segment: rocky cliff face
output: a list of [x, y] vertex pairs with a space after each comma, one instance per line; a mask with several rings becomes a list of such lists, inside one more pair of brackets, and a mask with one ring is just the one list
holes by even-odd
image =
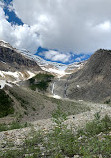
[[4, 46], [2, 41], [2, 45], [0, 42], [0, 69], [4, 71], [5, 69], [5, 71], [9, 71], [9, 69], [14, 70], [12, 71], [17, 70], [25, 70], [23, 69], [31, 70], [31, 69], [36, 71], [40, 71], [41, 69], [34, 60], [32, 60], [23, 55], [15, 49], [8, 44], [9, 45], [4, 44]]
[[104, 50], [100, 49], [94, 53], [83, 68], [75, 73], [74, 73], [69, 77], [67, 85], [67, 92], [66, 90], [67, 97], [71, 98], [72, 99], [79, 99], [92, 101], [99, 102], [97, 101], [102, 101], [102, 102], [110, 98], [111, 98], [111, 51], [109, 50]]
[[32, 59], [24, 55], [19, 51], [15, 48], [13, 48], [10, 44], [3, 41], [0, 41], [0, 87], [3, 88], [4, 88], [5, 85], [9, 85], [9, 83], [18, 83], [18, 82], [26, 80], [32, 77], [38, 73], [38, 72], [42, 71], [39, 65]]

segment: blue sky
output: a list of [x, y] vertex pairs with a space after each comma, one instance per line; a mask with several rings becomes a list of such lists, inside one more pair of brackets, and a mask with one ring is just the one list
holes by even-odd
[[[34, 54], [41, 57], [48, 61], [51, 61], [61, 63], [67, 64], [67, 65], [72, 63], [75, 62], [79, 62], [89, 59], [89, 56], [90, 58], [91, 54], [86, 54], [82, 53], [80, 54], [76, 54], [72, 52], [68, 52], [69, 56], [70, 55], [68, 60], [67, 61], [67, 57], [66, 55], [66, 60], [64, 61], [59, 61], [59, 58], [57, 61], [56, 55], [58, 52], [58, 50], [52, 50], [54, 49], [50, 50], [46, 48], [38, 47], [37, 52]], [[59, 56], [60, 54], [63, 55], [61, 54], [65, 55], [64, 54], [63, 52], [59, 52]], [[55, 56], [53, 55], [55, 52]], [[50, 53], [51, 55], [49, 55]], [[51, 53], [52, 51], [52, 54]]]
[[15, 24], [19, 25], [23, 25], [23, 21], [22, 23], [21, 19], [19, 19], [13, 10], [9, 10], [8, 5], [10, 5], [12, 1], [13, 0], [4, 0], [5, 4], [5, 7], [3, 9], [5, 13], [6, 17], [7, 15], [8, 17], [7, 21], [13, 25], [17, 25]]

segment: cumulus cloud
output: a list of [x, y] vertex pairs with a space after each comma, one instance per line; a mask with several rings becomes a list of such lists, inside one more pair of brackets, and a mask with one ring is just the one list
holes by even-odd
[[71, 62], [72, 54], [70, 53], [63, 53], [58, 51], [50, 50], [48, 51], [47, 51], [39, 53], [40, 56], [45, 58], [46, 59], [53, 61], [59, 61], [65, 63], [69, 61], [70, 60]]
[[0, 7], [0, 40], [4, 40], [8, 42], [14, 46], [15, 47], [20, 49], [24, 48], [32, 52], [32, 53], [36, 53], [35, 52], [37, 48], [40, 44], [38, 36], [35, 30], [37, 30], [37, 26], [36, 25], [30, 26], [29, 26], [26, 24], [18, 26], [20, 25], [10, 25], [12, 24], [7, 21], [7, 18], [9, 17], [5, 16], [5, 14], [2, 7]]
[[13, 4], [17, 15], [23, 20], [23, 22], [31, 26], [37, 24], [38, 26], [38, 31], [37, 29], [38, 33], [39, 31], [41, 43], [43, 47], [54, 48], [64, 51], [72, 51], [77, 53], [82, 52], [86, 52], [86, 53], [95, 51], [96, 49], [103, 48], [111, 48], [111, 15], [111, 11], [110, 7], [111, 5], [111, 1], [109, 0], [54, 0], [13, 0]]
[[[23, 48], [27, 49], [32, 52], [32, 53], [36, 51], [37, 47], [40, 46], [51, 49], [56, 49], [60, 52], [58, 52], [50, 51], [49, 53], [45, 52], [44, 56], [48, 59], [52, 58], [54, 61], [58, 60], [62, 60], [66, 61], [72, 59], [70, 58], [71, 54], [66, 52], [82, 53], [88, 53], [93, 52], [98, 49], [101, 48], [111, 49], [111, 10], [110, 8], [111, 4], [111, 0], [52, 0], [12, 0], [11, 6], [9, 6], [9, 11], [14, 10], [17, 16], [22, 20], [24, 24], [23, 26], [13, 25], [7, 22], [7, 18], [4, 14], [2, 7], [0, 9], [0, 39], [3, 39], [9, 42], [14, 46], [18, 48]], [[59, 53], [61, 52], [65, 52], [65, 53]]]

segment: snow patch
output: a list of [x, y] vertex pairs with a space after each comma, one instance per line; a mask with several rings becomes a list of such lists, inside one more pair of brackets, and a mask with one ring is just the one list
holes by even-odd
[[43, 70], [48, 72], [56, 74], [59, 78], [67, 74], [64, 70], [60, 70], [55, 68], [56, 69], [52, 68], [49, 68], [41, 67]]
[[60, 99], [62, 98], [58, 95], [53, 95], [53, 98]]
[[84, 100], [79, 100], [79, 102], [82, 102]]
[[5, 72], [2, 71], [4, 75], [7, 75], [12, 76], [16, 78], [20, 77], [19, 76], [19, 73], [17, 72], [12, 72], [8, 71], [8, 72], [3, 71]]
[[[27, 79], [31, 78], [35, 76], [35, 74], [29, 71], [21, 72], [17, 71], [19, 72], [15, 72], [7, 71], [9, 72], [4, 71], [0, 71], [0, 77], [5, 80], [11, 83], [16, 83], [20, 81], [23, 81]], [[13, 79], [11, 80], [9, 80], [7, 76], [13, 77]], [[24, 74], [28, 75], [26, 76], [28, 77], [24, 77]]]
[[2, 89], [6, 86], [4, 85], [7, 85], [11, 87], [12, 87], [12, 85], [8, 83], [4, 80], [0, 80], [0, 89]]
[[77, 84], [77, 88], [80, 88], [79, 84], [78, 86]]
[[2, 71], [0, 71], [0, 76], [5, 77]]
[[29, 71], [27, 71], [30, 76], [29, 78], [31, 78], [35, 76], [35, 74]]

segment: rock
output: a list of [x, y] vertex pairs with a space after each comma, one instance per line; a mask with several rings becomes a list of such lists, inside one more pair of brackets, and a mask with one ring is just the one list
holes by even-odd
[[81, 140], [83, 137], [80, 136], [78, 139], [79, 140]]
[[33, 156], [33, 152], [32, 154], [25, 154], [25, 157]]
[[7, 132], [3, 133], [6, 135], [9, 135], [9, 133]]
[[73, 155], [75, 156], [72, 158], [79, 158], [81, 156], [77, 155]]
[[103, 158], [101, 154], [100, 153], [99, 158]]
[[109, 133], [110, 137], [111, 135], [111, 130]]

